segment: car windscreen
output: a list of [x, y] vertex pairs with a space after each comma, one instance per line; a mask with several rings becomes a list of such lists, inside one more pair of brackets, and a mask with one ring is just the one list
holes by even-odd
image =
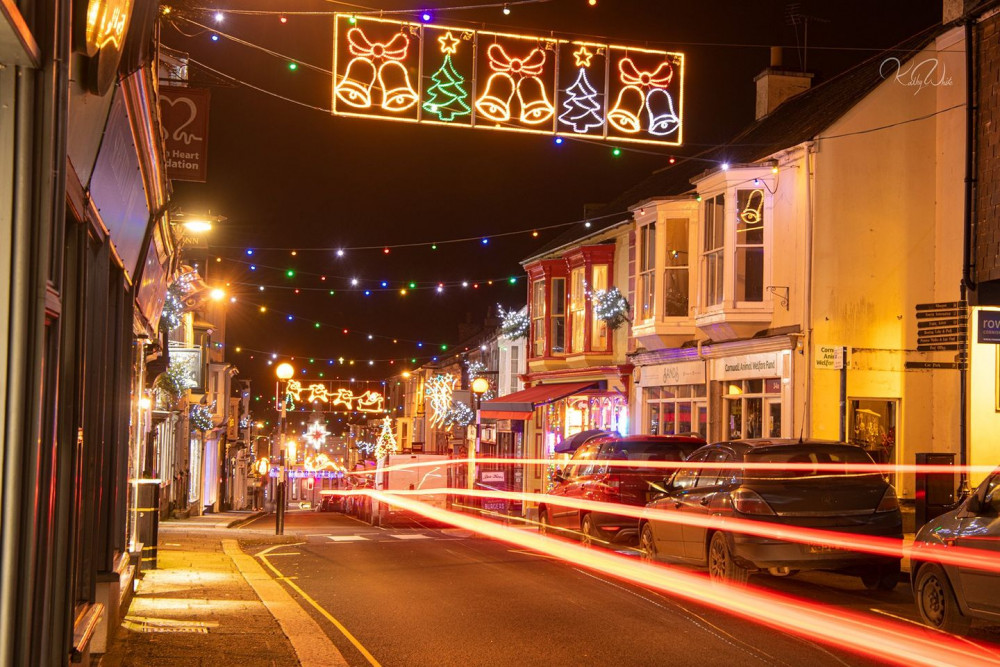
[[[649, 441], [621, 441], [608, 444], [600, 457], [612, 460], [680, 462], [700, 446], [700, 443]], [[636, 472], [641, 470], [653, 472], [651, 469], [642, 467], [630, 467], [615, 466], [609, 468], [609, 472], [618, 471]]]
[[[831, 469], [809, 468], [809, 464], [875, 464], [870, 456], [861, 448], [843, 445], [813, 445], [805, 443], [794, 446], [766, 447], [753, 450], [744, 455], [747, 463], [774, 465], [771, 469], [746, 469], [745, 476], [750, 479], [772, 479], [793, 477], [797, 478], [851, 474], [856, 476], [859, 472]], [[796, 465], [793, 467], [785, 467], [787, 463]], [[873, 470], [872, 474], [879, 474]]]

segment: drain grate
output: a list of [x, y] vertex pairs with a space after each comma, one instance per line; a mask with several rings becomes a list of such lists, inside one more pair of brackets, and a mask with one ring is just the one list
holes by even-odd
[[139, 617], [126, 617], [121, 626], [134, 632], [153, 633], [184, 633], [207, 634], [210, 627], [217, 627], [219, 623], [209, 622], [187, 621], [179, 621], [171, 619], [163, 619]]

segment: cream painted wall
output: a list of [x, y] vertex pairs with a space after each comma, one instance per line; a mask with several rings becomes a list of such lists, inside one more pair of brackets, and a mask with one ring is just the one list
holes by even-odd
[[[951, 77], [951, 84], [916, 89], [890, 72], [888, 78], [826, 131], [817, 142], [815, 160], [814, 302], [811, 345], [848, 345], [851, 349], [847, 397], [900, 398], [896, 450], [897, 463], [912, 463], [916, 451], [958, 452], [958, 372], [953, 370], [905, 371], [905, 361], [952, 361], [953, 353], [916, 353], [917, 334], [915, 304], [957, 300], [961, 258], [964, 115], [961, 108], [949, 109], [964, 102], [960, 30], [945, 34], [934, 48], [919, 53], [900, 70], [936, 57]], [[839, 372], [809, 368], [813, 378], [812, 434], [819, 438], [839, 436]], [[902, 479], [902, 494], [913, 496], [912, 478]]]

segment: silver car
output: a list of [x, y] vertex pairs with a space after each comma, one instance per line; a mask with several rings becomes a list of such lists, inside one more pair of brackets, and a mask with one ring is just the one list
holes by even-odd
[[[1000, 574], [964, 567], [919, 561], [919, 552], [912, 556], [911, 578], [915, 600], [923, 621], [929, 626], [952, 633], [965, 633], [975, 618], [1000, 623]], [[1000, 469], [996, 469], [958, 508], [932, 520], [922, 527], [916, 535], [914, 546], [918, 551], [923, 543], [979, 549], [996, 553], [1000, 559]]]

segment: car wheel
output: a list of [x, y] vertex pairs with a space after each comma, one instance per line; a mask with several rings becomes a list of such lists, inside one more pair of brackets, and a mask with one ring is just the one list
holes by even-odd
[[550, 533], [550, 527], [547, 514], [547, 510], [544, 508], [539, 508], [539, 514], [538, 523], [539, 533], [544, 535]]
[[892, 591], [896, 586], [901, 576], [901, 568], [900, 561], [894, 561], [893, 563], [876, 565], [865, 570], [861, 575], [861, 580], [868, 590]]
[[954, 634], [965, 634], [971, 626], [971, 620], [962, 614], [947, 576], [939, 566], [932, 564], [925, 564], [919, 569], [915, 587], [916, 603], [922, 620], [931, 627]]
[[750, 571], [736, 563], [733, 557], [728, 541], [723, 533], [717, 532], [712, 535], [709, 546], [708, 563], [710, 578], [715, 581], [724, 581], [734, 584], [746, 584]]
[[639, 547], [640, 560], [647, 562], [655, 562], [657, 558], [654, 536], [650, 523], [644, 523], [640, 532]]
[[590, 547], [594, 546], [595, 542], [600, 542], [600, 538], [596, 531], [591, 515], [587, 514], [581, 519], [581, 541], [584, 547]]

